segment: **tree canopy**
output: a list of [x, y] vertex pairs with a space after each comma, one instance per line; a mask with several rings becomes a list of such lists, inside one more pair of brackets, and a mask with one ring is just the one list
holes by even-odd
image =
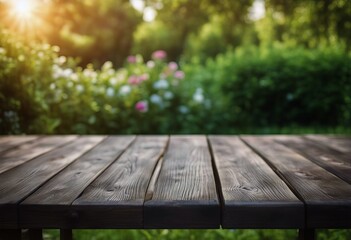
[[[79, 58], [82, 67], [91, 62], [98, 66], [108, 60], [119, 66], [123, 63], [123, 59], [131, 53], [140, 53], [147, 58], [153, 50], [162, 49], [167, 50], [170, 59], [178, 60], [182, 57], [188, 59], [195, 55], [200, 56], [204, 60], [208, 57], [213, 57], [227, 49], [249, 44], [269, 46], [275, 42], [282, 42], [288, 44], [310, 48], [331, 46], [338, 44], [350, 52], [351, 40], [351, 1], [345, 0], [329, 0], [313, 1], [291, 0], [240, 0], [236, 1], [228, 0], [219, 1], [213, 0], [194, 1], [180, 0], [136, 0], [142, 3], [143, 8], [137, 10], [129, 0], [37, 0], [39, 5], [29, 20], [11, 14], [11, 1], [0, 1], [0, 17], [1, 27], [16, 31], [22, 36], [51, 44], [59, 46], [62, 54]], [[156, 18], [150, 22], [142, 21], [143, 11], [148, 7], [153, 8], [157, 13]], [[264, 16], [257, 18], [252, 18], [253, 6], [259, 2], [263, 5]]]

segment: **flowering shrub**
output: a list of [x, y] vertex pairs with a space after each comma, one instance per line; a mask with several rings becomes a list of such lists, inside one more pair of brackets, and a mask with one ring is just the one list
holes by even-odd
[[57, 54], [58, 48], [45, 45], [37, 45], [26, 42], [24, 40], [20, 41], [5, 30], [1, 30], [0, 33], [0, 133], [11, 133], [13, 134], [27, 132], [43, 132], [51, 133], [58, 124], [58, 120], [50, 118], [47, 114], [51, 109], [45, 100], [45, 95], [51, 80], [51, 68], [55, 58], [57, 58]]
[[128, 56], [124, 68], [114, 69], [111, 62], [107, 62], [99, 69], [95, 69], [90, 64], [85, 68], [79, 68], [73, 60], [57, 55], [57, 49], [50, 47], [26, 46], [10, 39], [10, 35], [2, 38], [0, 53], [0, 62], [1, 66], [0, 79], [0, 99], [2, 107], [0, 113], [1, 133], [78, 133], [82, 134], [93, 133], [170, 133], [191, 132], [190, 127], [195, 124], [194, 117], [198, 112], [202, 112], [209, 105], [209, 101], [205, 99], [203, 90], [186, 79], [185, 74], [175, 62], [166, 62], [167, 54], [161, 50], [154, 52], [151, 60], [145, 63], [141, 56]]

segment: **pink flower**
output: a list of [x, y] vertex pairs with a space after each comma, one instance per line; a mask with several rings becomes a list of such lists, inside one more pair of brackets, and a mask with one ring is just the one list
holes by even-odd
[[148, 110], [148, 102], [144, 100], [142, 101], [138, 101], [135, 106], [135, 109], [140, 112], [147, 112]]
[[128, 83], [132, 85], [136, 85], [140, 84], [140, 80], [138, 76], [134, 75], [130, 76], [128, 79]]
[[146, 73], [142, 74], [140, 77], [139, 75], [139, 79], [142, 83], [142, 81], [145, 81], [149, 79], [149, 75]]
[[130, 56], [128, 56], [127, 59], [128, 63], [136, 63], [136, 57], [132, 55]]
[[177, 71], [174, 73], [174, 77], [178, 79], [184, 79], [185, 75], [183, 71]]
[[168, 68], [172, 71], [176, 71], [178, 68], [178, 66], [176, 62], [171, 62], [168, 64]]
[[161, 50], [158, 50], [152, 53], [152, 58], [156, 60], [160, 60], [165, 59], [167, 55], [165, 51]]

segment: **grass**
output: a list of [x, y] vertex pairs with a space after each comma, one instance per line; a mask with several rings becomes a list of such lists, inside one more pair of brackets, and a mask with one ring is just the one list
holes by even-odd
[[[173, 240], [180, 239], [195, 240], [199, 239], [212, 240], [222, 239], [224, 240], [228, 239], [233, 240], [295, 240], [297, 237], [297, 230], [225, 230], [221, 229], [217, 230], [169, 230], [165, 229], [163, 230], [74, 230], [73, 234], [75, 240], [151, 240]], [[331, 230], [317, 230], [317, 240], [351, 240], [351, 229], [348, 230], [344, 229], [336, 230], [331, 229]], [[59, 240], [59, 230], [44, 230], [44, 240]]]

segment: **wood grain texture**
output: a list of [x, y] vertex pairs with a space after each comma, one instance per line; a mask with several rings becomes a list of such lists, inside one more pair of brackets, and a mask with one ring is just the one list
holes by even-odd
[[220, 189], [222, 200], [222, 228], [300, 228], [304, 226], [304, 208], [303, 204], [291, 191], [281, 178], [267, 165], [265, 161], [261, 158], [242, 142], [238, 137], [218, 136], [209, 137], [215, 163], [218, 174], [221, 188]]
[[8, 150], [26, 142], [32, 141], [38, 138], [38, 136], [1, 136], [0, 139], [0, 152], [2, 152]]
[[143, 204], [149, 182], [158, 160], [160, 159], [167, 145], [168, 137], [164, 136], [139, 136], [133, 145], [128, 148], [125, 153], [89, 186], [77, 200], [73, 203], [72, 210], [76, 212], [79, 218], [75, 227], [82, 228], [143, 228]]
[[25, 143], [15, 148], [8, 151], [4, 152], [0, 156], [0, 173], [4, 172], [19, 165], [24, 163], [37, 157], [61, 145], [63, 145], [77, 138], [74, 136], [49, 136], [47, 137], [40, 138], [32, 142]]
[[63, 146], [59, 147], [48, 153], [42, 155], [34, 159], [1, 174], [0, 175], [0, 228], [5, 226], [12, 227], [18, 227], [17, 204], [65, 167], [104, 138], [102, 137], [81, 137], [75, 141]]
[[273, 137], [251, 137], [247, 136], [242, 138], [246, 142], [268, 161], [278, 174], [282, 176], [285, 180], [303, 199], [306, 205], [306, 228], [351, 228], [351, 185], [345, 182], [339, 178], [287, 147], [274, 141]]
[[149, 186], [155, 190], [149, 200], [144, 203], [144, 228], [218, 228], [220, 223], [220, 212], [210, 154], [205, 136], [171, 136], [169, 146], [163, 160], [163, 164], [158, 178], [154, 186]]
[[116, 137], [111, 136], [101, 142], [90, 151], [82, 156], [46, 183], [34, 193], [26, 199], [20, 205], [20, 226], [26, 228], [42, 228], [46, 227], [53, 228], [71, 228], [77, 218], [76, 214], [71, 212], [71, 204], [95, 178], [99, 176], [110, 164], [114, 162], [133, 140], [133, 136]]
[[313, 141], [296, 136], [278, 136], [273, 139], [278, 142], [294, 150], [298, 153], [304, 156], [308, 159], [312, 161], [325, 169], [339, 177], [350, 184], [351, 184], [351, 154], [347, 154], [336, 150], [327, 146], [317, 144]]
[[318, 145], [322, 145], [327, 146], [333, 148], [338, 151], [342, 152], [346, 154], [351, 154], [351, 136], [342, 136], [328, 135], [330, 136], [322, 135], [305, 135], [304, 137], [310, 140], [315, 141]]

